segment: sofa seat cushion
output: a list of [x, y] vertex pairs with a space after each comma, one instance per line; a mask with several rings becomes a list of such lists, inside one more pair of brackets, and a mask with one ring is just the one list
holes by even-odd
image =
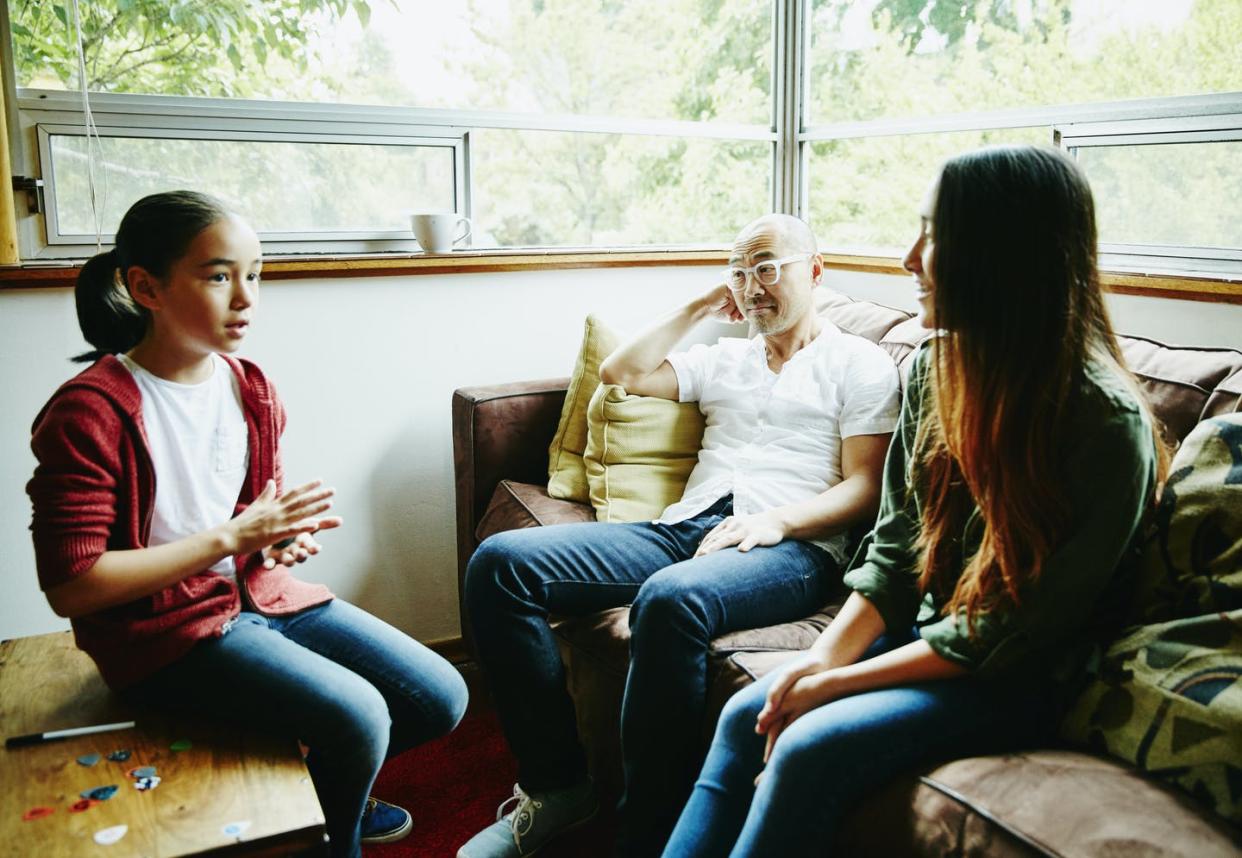
[[[1241, 839], [1226, 823], [1199, 812], [1191, 800], [1122, 764], [1065, 749], [1036, 751], [959, 759], [901, 779], [865, 800], [844, 838], [867, 844], [848, 853], [861, 855], [900, 854], [927, 856], [1047, 855], [1080, 858], [1237, 856]], [[894, 852], [884, 852], [888, 845], [903, 844]]]
[[531, 484], [502, 480], [497, 486], [474, 534], [480, 542], [497, 533], [509, 530], [555, 524], [588, 521], [595, 521], [595, 513], [591, 505], [549, 497], [546, 487]]

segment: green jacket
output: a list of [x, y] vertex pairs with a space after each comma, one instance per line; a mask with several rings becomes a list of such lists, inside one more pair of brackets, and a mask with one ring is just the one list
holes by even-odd
[[[844, 581], [876, 606], [890, 632], [905, 633], [914, 625], [936, 653], [984, 678], [1024, 670], [1064, 682], [1081, 669], [1090, 649], [1089, 632], [1123, 558], [1131, 554], [1155, 487], [1156, 457], [1149, 420], [1130, 390], [1105, 367], [1093, 363], [1086, 368], [1087, 383], [1073, 418], [1076, 425], [1063, 472], [1069, 479], [1072, 531], [1047, 559], [1040, 580], [1029, 588], [1019, 606], [975, 614], [973, 638], [967, 632], [964, 614], [945, 616], [937, 599], [919, 592], [916, 541], [921, 525], [922, 492], [910, 490], [915, 441], [930, 365], [926, 344], [914, 359], [902, 412], [887, 455], [880, 510], [876, 526], [860, 548]], [[977, 551], [983, 528], [976, 508], [967, 519], [962, 538], [963, 557], [969, 558]]]

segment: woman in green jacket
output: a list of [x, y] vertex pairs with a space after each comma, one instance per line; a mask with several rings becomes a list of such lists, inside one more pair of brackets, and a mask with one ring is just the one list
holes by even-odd
[[927, 327], [937, 332], [913, 360], [900, 423], [887, 455], [880, 517], [844, 579], [853, 592], [810, 651], [734, 696], [724, 710], [701, 776], [664, 853], [666, 857], [824, 855], [851, 804], [905, 769], [935, 760], [1035, 744], [1053, 734], [1068, 684], [1083, 668], [1093, 625], [1098, 623], [1162, 475], [1165, 454], [1153, 420], [1123, 362], [1105, 310], [1097, 272], [1097, 239], [1091, 190], [1077, 165], [1056, 150], [1025, 146], [987, 148], [947, 161], [923, 202], [920, 233], [905, 257]]

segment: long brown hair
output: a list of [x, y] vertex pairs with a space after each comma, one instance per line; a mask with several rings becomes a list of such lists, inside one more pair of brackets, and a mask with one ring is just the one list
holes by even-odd
[[[1066, 475], [1060, 468], [1070, 441], [1069, 421], [1080, 395], [1087, 363], [1092, 360], [1112, 371], [1143, 400], [1125, 366], [1102, 297], [1097, 268], [1097, 235], [1092, 195], [1085, 177], [1075, 163], [1056, 150], [1027, 146], [985, 148], [951, 159], [942, 168], [931, 221], [934, 250], [931, 265], [934, 323], [943, 331], [932, 346], [929, 381], [917, 447], [922, 510], [920, 587], [943, 598], [945, 614], [966, 613], [968, 629], [975, 613], [1021, 602], [1027, 585], [1038, 580], [1046, 560], [1071, 528]], [[975, 506], [983, 533], [974, 556], [964, 556], [961, 540]], [[1152, 420], [1162, 479], [1167, 454]]]

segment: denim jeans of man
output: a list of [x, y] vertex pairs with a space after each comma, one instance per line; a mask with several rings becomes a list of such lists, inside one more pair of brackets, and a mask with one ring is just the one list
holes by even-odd
[[465, 712], [468, 691], [459, 673], [444, 659], [401, 632], [349, 603], [337, 599], [295, 614], [271, 617], [243, 611], [224, 636], [201, 641], [185, 656], [139, 684], [130, 693], [145, 704], [193, 710], [197, 715], [226, 720], [300, 739], [309, 747], [307, 765], [324, 811], [332, 856], [359, 856], [359, 823], [367, 796], [385, 758], [452, 730]]
[[[834, 700], [799, 717], [779, 736], [766, 767], [761, 760], [767, 736], [755, 734], [756, 720], [777, 670], [732, 696], [722, 713], [700, 777], [665, 849], [664, 858], [753, 858], [830, 855], [842, 819], [865, 794], [918, 765], [940, 759], [1033, 746], [1050, 735], [1056, 724], [1054, 697], [1045, 683], [1025, 683], [1021, 677], [996, 682], [965, 677], [866, 692]], [[914, 636], [885, 635], [863, 655], [865, 659], [913, 640]], [[764, 773], [757, 788], [754, 779]]]
[[556, 640], [548, 624], [548, 615], [578, 616], [630, 603], [631, 657], [622, 706], [621, 737], [626, 786], [621, 805], [621, 852], [630, 855], [658, 855], [692, 786], [701, 758], [708, 646], [713, 637], [733, 630], [760, 627], [805, 616], [823, 605], [840, 579], [829, 555], [814, 545], [794, 540], [741, 552], [732, 547], [694, 559], [694, 553], [704, 536], [732, 512], [729, 495], [698, 516], [675, 525], [582, 523], [517, 530], [494, 535], [482, 544], [467, 567], [465, 596], [478, 653], [489, 679], [505, 735], [519, 763], [519, 783], [527, 792], [561, 788], [581, 782], [588, 774]]

